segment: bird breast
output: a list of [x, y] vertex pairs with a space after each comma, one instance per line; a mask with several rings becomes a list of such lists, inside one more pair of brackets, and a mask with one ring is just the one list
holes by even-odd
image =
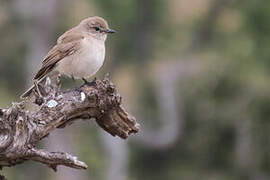
[[62, 74], [64, 74], [68, 76], [73, 77], [77, 79], [82, 78], [87, 78], [92, 76], [96, 74], [96, 72], [100, 69], [103, 64], [105, 56], [105, 46], [104, 42], [90, 37], [91, 38], [84, 38], [80, 43], [80, 47], [73, 55], [66, 57], [62, 60], [59, 63], [56, 69]]

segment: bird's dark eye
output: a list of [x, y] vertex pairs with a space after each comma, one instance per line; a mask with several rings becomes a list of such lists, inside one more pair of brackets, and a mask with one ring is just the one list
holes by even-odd
[[100, 31], [100, 28], [98, 27], [94, 27], [96, 31]]

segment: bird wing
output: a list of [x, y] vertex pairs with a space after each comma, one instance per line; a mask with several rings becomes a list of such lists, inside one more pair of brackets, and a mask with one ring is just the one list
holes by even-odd
[[82, 40], [85, 36], [81, 33], [73, 33], [70, 31], [68, 31], [58, 38], [57, 45], [56, 45], [49, 51], [47, 55], [44, 59], [42, 63], [42, 65], [38, 72], [36, 74], [34, 78], [34, 80], [39, 80], [45, 76], [50, 72], [51, 72], [57, 63], [66, 57], [71, 55], [75, 53], [80, 47], [80, 40]]
[[73, 28], [66, 32], [58, 38], [57, 43], [57, 44], [66, 43], [77, 41], [83, 39], [85, 36], [86, 35], [80, 32], [78, 32], [79, 30], [75, 28]]

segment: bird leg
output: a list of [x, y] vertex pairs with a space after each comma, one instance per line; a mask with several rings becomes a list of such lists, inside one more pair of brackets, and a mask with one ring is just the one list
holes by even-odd
[[93, 80], [93, 81], [90, 82], [86, 80], [88, 79], [82, 78], [82, 79], [84, 82], [84, 86], [85, 84], [91, 86], [97, 85], [96, 84], [97, 77], [96, 79], [96, 76]]
[[96, 79], [96, 77], [90, 82], [86, 80], [88, 79], [82, 78], [83, 82], [84, 80], [84, 84], [83, 84], [78, 88], [76, 88], [76, 92], [77, 91], [81, 92], [81, 88], [86, 85], [91, 86], [95, 86], [96, 84], [97, 77]]
[[83, 78], [82, 79], [84, 82], [84, 84], [88, 84], [89, 82], [88, 83], [87, 79]]
[[71, 77], [73, 81], [74, 83], [75, 81], [75, 79], [73, 75]]
[[96, 83], [97, 78], [95, 76], [91, 83]]

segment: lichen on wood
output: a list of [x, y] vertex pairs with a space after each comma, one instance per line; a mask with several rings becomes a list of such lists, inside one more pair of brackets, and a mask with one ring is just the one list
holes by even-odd
[[112, 135], [125, 139], [132, 133], [137, 133], [139, 129], [139, 125], [136, 121], [134, 117], [127, 113], [122, 104], [121, 97], [112, 83], [107, 76], [102, 80], [96, 80], [90, 83], [86, 83], [76, 90], [65, 91], [61, 91], [59, 78], [53, 83], [49, 77], [43, 84], [39, 85], [41, 96], [35, 91], [33, 100], [37, 107], [33, 110], [28, 110], [25, 106], [25, 101], [14, 103], [7, 109], [0, 109], [0, 168], [13, 166], [17, 164], [22, 163], [27, 160], [31, 160], [41, 162], [56, 171], [58, 165], [62, 165], [79, 169], [85, 169], [88, 167], [84, 162], [80, 161], [74, 156], [64, 152], [48, 152], [45, 150], [37, 149], [36, 146], [41, 140], [49, 135], [49, 133], [58, 128], [63, 128], [79, 119], [83, 119], [87, 120], [94, 119], [100, 127]]

